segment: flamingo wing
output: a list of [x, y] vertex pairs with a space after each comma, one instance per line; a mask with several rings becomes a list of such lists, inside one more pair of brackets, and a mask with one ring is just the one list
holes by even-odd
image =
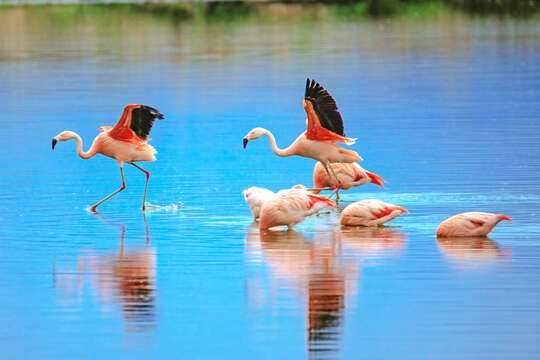
[[142, 144], [148, 141], [148, 136], [154, 123], [155, 119], [163, 119], [163, 115], [156, 109], [145, 105], [137, 104], [132, 104], [125, 107], [122, 116], [118, 122], [108, 133], [111, 137], [117, 140], [128, 142], [138, 145]]
[[308, 117], [308, 128], [306, 132], [306, 137], [311, 140], [322, 141], [342, 142], [348, 144], [354, 143], [353, 139], [345, 138], [343, 122], [335, 101], [329, 93], [319, 84], [314, 80], [307, 78], [305, 94], [303, 105]]

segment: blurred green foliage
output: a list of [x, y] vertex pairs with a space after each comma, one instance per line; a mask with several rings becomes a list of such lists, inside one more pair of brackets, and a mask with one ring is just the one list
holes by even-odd
[[[285, 7], [290, 6], [291, 12], [287, 12], [287, 17], [296, 17], [301, 18], [319, 16], [358, 19], [362, 18], [399, 17], [415, 18], [421, 20], [445, 13], [456, 12], [462, 12], [475, 15], [488, 15], [513, 16], [525, 18], [535, 15], [540, 7], [540, 0], [364, 0], [360, 1], [352, 0], [323, 0], [317, 1], [307, 0], [285, 1], [278, 4]], [[242, 21], [261, 18], [278, 18], [283, 17], [283, 8], [276, 12], [273, 6], [278, 3], [271, 3], [244, 1], [217, 1], [215, 2], [188, 2], [166, 3], [153, 2], [143, 3], [98, 3], [29, 5], [9, 4], [0, 4], [0, 9], [10, 7], [27, 7], [48, 16], [61, 23], [77, 17], [86, 16], [102, 16], [111, 11], [118, 12], [147, 14], [177, 22], [190, 20], [207, 22], [224, 21]], [[311, 11], [302, 11], [303, 7]]]

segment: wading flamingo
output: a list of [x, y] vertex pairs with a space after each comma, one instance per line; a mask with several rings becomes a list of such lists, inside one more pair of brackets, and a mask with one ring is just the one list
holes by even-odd
[[269, 200], [276, 196], [279, 196], [285, 193], [296, 190], [300, 189], [308, 191], [307, 187], [300, 184], [294, 186], [290, 189], [280, 190], [277, 194], [268, 189], [256, 187], [252, 187], [245, 189], [242, 193], [246, 202], [250, 208], [255, 221], [260, 217], [260, 210], [265, 201]]
[[87, 152], [83, 152], [82, 147], [82, 140], [80, 136], [74, 132], [70, 131], [63, 131], [52, 139], [52, 147], [53, 151], [58, 142], [76, 139], [77, 145], [77, 154], [83, 159], [88, 159], [97, 154], [102, 154], [106, 156], [117, 160], [119, 165], [122, 181], [122, 186], [117, 190], [95, 204], [88, 209], [92, 212], [96, 212], [96, 208], [102, 203], [119, 192], [125, 189], [125, 184], [123, 170], [123, 164], [128, 163], [145, 173], [146, 177], [142, 208], [144, 212], [147, 187], [150, 173], [133, 162], [142, 161], [156, 161], [155, 155], [156, 150], [146, 142], [149, 142], [148, 136], [155, 119], [163, 119], [163, 115], [157, 110], [151, 107], [138, 104], [134, 105], [132, 104], [125, 107], [121, 117], [117, 124], [113, 127], [109, 126], [103, 126], [99, 128], [101, 132], [94, 140], [90, 148]]
[[337, 209], [336, 204], [331, 200], [325, 197], [315, 194], [303, 189], [291, 189], [277, 194], [275, 197], [264, 202], [260, 211], [260, 229], [266, 229], [277, 226], [287, 225], [288, 229], [292, 229], [297, 224], [303, 221], [306, 217], [315, 213], [325, 208], [330, 207]]
[[383, 202], [379, 200], [371, 199], [369, 200], [362, 200], [349, 205], [342, 212], [340, 221], [342, 225], [361, 226], [376, 226], [381, 225], [405, 213], [409, 213], [403, 207]]
[[438, 227], [435, 235], [443, 237], [474, 236], [485, 236], [490, 233], [495, 226], [502, 220], [507, 220], [512, 221], [512, 218], [504, 215], [479, 212], [468, 212], [460, 214], [451, 217], [442, 222]]
[[270, 190], [253, 186], [242, 191], [242, 193], [246, 202], [250, 208], [250, 209], [255, 221], [259, 218], [260, 210], [265, 201], [269, 200], [276, 196], [276, 194]]
[[339, 201], [339, 190], [348, 190], [348, 189], [366, 184], [371, 183], [384, 187], [383, 182], [387, 182], [383, 178], [362, 168], [361, 166], [356, 163], [333, 163], [329, 165], [330, 169], [338, 176], [341, 181], [338, 186], [334, 185], [327, 172], [321, 164], [320, 162], [317, 162], [313, 170], [314, 193], [319, 193], [321, 188], [328, 188], [336, 191], [336, 201]]
[[[273, 134], [264, 128], [254, 128], [243, 138], [243, 145], [245, 149], [249, 141], [265, 136], [269, 138], [271, 148], [276, 155], [283, 157], [296, 155], [313, 159], [321, 162], [331, 179], [328, 164], [337, 162], [350, 163], [363, 160], [355, 151], [340, 148], [336, 143], [354, 144], [356, 139], [345, 138], [343, 122], [335, 101], [324, 88], [313, 80], [307, 79], [305, 94], [303, 106], [307, 114], [307, 130], [300, 135], [290, 146], [285, 149], [278, 148]], [[336, 186], [341, 182], [334, 172], [333, 177]]]

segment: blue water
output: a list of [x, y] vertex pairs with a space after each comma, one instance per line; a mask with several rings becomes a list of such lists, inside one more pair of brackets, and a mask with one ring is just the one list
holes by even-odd
[[[250, 21], [230, 23], [174, 23], [141, 15], [127, 19], [113, 14], [61, 22], [20, 9], [0, 10], [0, 96], [2, 100], [3, 158], [0, 182], [0, 305], [2, 358], [41, 358], [277, 358], [534, 359], [540, 351], [540, 66], [540, 25], [534, 21], [478, 19], [456, 16], [424, 22], [395, 21]], [[359, 138], [353, 147], [365, 160], [361, 165], [389, 181], [383, 190], [371, 184], [342, 193], [348, 201], [375, 198], [398, 204], [411, 211], [381, 229], [340, 229], [337, 213], [310, 217], [291, 232], [260, 234], [240, 193], [249, 185], [278, 190], [300, 183], [311, 185], [312, 159], [276, 157], [263, 138], [242, 149], [242, 137], [253, 127], [262, 126], [272, 131], [283, 148], [304, 130], [303, 90], [306, 76], [319, 80], [337, 100], [348, 136]], [[97, 216], [84, 210], [122, 185], [116, 161], [100, 156], [84, 161], [75, 156], [75, 142], [60, 143], [51, 151], [51, 138], [66, 129], [80, 133], [86, 150], [102, 125], [114, 125], [129, 102], [154, 106], [167, 117], [152, 128], [151, 143], [158, 151], [156, 162], [140, 164], [151, 173], [147, 201], [153, 206], [144, 216], [140, 209], [145, 176], [132, 166], [125, 167], [127, 189], [102, 205]], [[497, 212], [514, 217], [514, 222], [501, 222], [488, 238], [437, 242], [434, 229], [447, 217], [465, 211]]]

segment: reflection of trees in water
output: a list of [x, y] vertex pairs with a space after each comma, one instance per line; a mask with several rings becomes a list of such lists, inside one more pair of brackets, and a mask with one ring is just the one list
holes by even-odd
[[[316, 45], [326, 45], [332, 47], [338, 44], [340, 49], [354, 49], [350, 55], [360, 54], [375, 58], [415, 53], [431, 53], [434, 49], [444, 53], [440, 61], [451, 63], [454, 57], [468, 53], [468, 42], [472, 40], [463, 36], [463, 29], [474, 25], [467, 16], [438, 17], [427, 24], [398, 18], [381, 26], [370, 22], [344, 23], [339, 16], [336, 20], [318, 18], [318, 27], [314, 28], [313, 23], [293, 20], [283, 22], [283, 14], [279, 14], [280, 24], [269, 33], [267, 27], [260, 24], [273, 24], [264, 19], [257, 22], [220, 22], [209, 24], [198, 22], [174, 23], [133, 11], [127, 17], [125, 11], [110, 9], [90, 15], [66, 16], [59, 7], [16, 7], [3, 9], [0, 13], [0, 30], [4, 36], [0, 48], [0, 59], [16, 56], [32, 56], [36, 51], [43, 57], [71, 60], [75, 57], [93, 57], [113, 54], [125, 62], [158, 60], [173, 64], [197, 61], [212, 62], [244, 57], [248, 47], [252, 53], [262, 52], [268, 56], [275, 56], [288, 60], [298, 56], [298, 48], [312, 48]], [[424, 30], [428, 26], [444, 36], [434, 37], [417, 36], [418, 30]], [[382, 66], [375, 66], [368, 70], [384, 77], [388, 69]], [[402, 41], [386, 42], [388, 34], [398, 34]], [[65, 44], [77, 44], [76, 51], [71, 48], [66, 49]], [[295, 14], [305, 14], [307, 9], [300, 7]], [[348, 36], [351, 30], [364, 36]], [[148, 51], [148, 43], [155, 44], [152, 51]], [[327, 62], [336, 61], [330, 57]], [[317, 36], [312, 36], [315, 28]], [[55, 36], [42, 36], [49, 33]], [[177, 48], [183, 51], [170, 51]], [[288, 12], [295, 8], [289, 6]], [[323, 9], [322, 14], [329, 13]]]
[[[404, 235], [394, 230], [387, 230], [383, 228], [366, 230], [349, 228], [333, 232], [316, 234], [313, 239], [294, 231], [263, 231], [259, 233], [256, 229], [249, 229], [246, 240], [246, 250], [253, 252], [260, 251], [266, 265], [270, 267], [273, 280], [279, 280], [279, 287], [288, 287], [282, 282], [293, 283], [295, 289], [306, 301], [307, 350], [310, 358], [333, 356], [340, 351], [344, 328], [347, 297], [356, 293], [356, 287], [361, 268], [361, 261], [367, 257], [394, 255], [404, 248]], [[253, 296], [250, 291], [247, 296]]]
[[[123, 316], [126, 332], [146, 332], [154, 329], [156, 321], [155, 267], [156, 259], [155, 251], [149, 244], [149, 233], [145, 220], [146, 232], [146, 244], [137, 246], [126, 246], [125, 241], [126, 226], [122, 225], [119, 249], [112, 252], [102, 253], [97, 253], [93, 251], [86, 251], [78, 257], [77, 286], [78, 291], [77, 295], [82, 298], [85, 278], [91, 286], [92, 293], [99, 303], [103, 305], [102, 311], [119, 311]], [[54, 281], [61, 287], [65, 285], [69, 286], [69, 281]], [[65, 290], [61, 289], [63, 293], [70, 292]], [[108, 307], [112, 304], [112, 309]]]

